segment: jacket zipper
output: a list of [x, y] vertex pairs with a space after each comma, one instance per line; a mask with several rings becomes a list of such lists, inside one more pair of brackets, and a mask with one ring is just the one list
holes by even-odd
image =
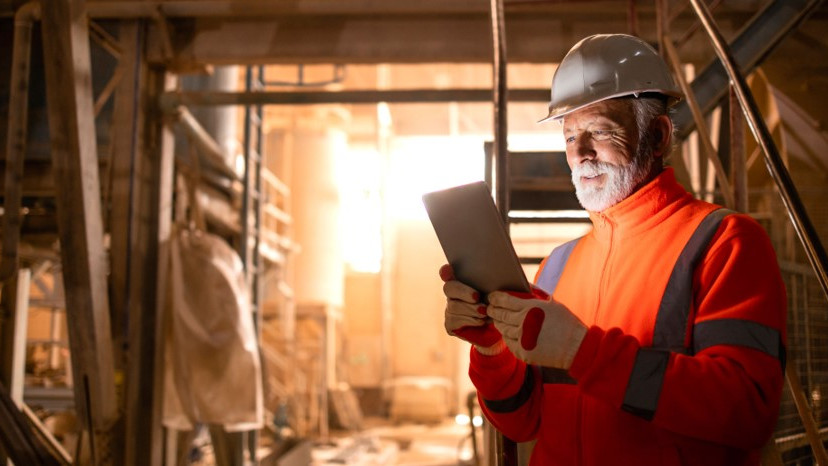
[[598, 286], [595, 310], [594, 311], [592, 323], [597, 323], [599, 313], [602, 303], [602, 296], [607, 287], [608, 274], [607, 271], [610, 263], [610, 259], [614, 250], [614, 224], [603, 215], [599, 215], [599, 217], [603, 228], [609, 229], [608, 248], [601, 269], [601, 273]]

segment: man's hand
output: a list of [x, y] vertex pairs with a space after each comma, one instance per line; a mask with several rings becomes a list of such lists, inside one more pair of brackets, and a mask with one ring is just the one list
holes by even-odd
[[456, 280], [450, 265], [444, 265], [440, 270], [440, 276], [444, 283], [443, 291], [447, 299], [445, 311], [445, 328], [448, 334], [459, 338], [473, 344], [480, 353], [486, 355], [498, 354], [505, 349], [500, 333], [486, 316], [486, 306], [480, 302], [480, 293], [462, 282]]
[[501, 291], [490, 293], [488, 297], [489, 304], [487, 312], [500, 332], [507, 346], [515, 356], [531, 364], [568, 370], [587, 332], [587, 327], [563, 305], [553, 299], [541, 290], [535, 288], [532, 294], [505, 292]]

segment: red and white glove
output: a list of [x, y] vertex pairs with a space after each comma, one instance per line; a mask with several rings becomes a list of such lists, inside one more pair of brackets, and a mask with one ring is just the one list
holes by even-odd
[[587, 332], [587, 327], [563, 305], [553, 299], [540, 289], [533, 288], [533, 294], [498, 291], [488, 294], [489, 305], [487, 311], [510, 351], [518, 358], [528, 363], [548, 367], [568, 370]]
[[444, 282], [443, 291], [446, 297], [445, 320], [445, 328], [448, 334], [473, 344], [478, 352], [485, 355], [494, 355], [504, 351], [506, 347], [500, 334], [486, 314], [486, 305], [480, 302], [480, 293], [469, 286], [455, 279], [451, 266], [447, 264], [440, 268], [440, 277]]

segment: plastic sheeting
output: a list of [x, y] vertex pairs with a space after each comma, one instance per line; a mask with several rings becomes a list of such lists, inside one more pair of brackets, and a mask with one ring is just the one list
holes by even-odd
[[167, 308], [166, 363], [163, 425], [178, 430], [192, 430], [194, 423], [219, 424], [228, 432], [259, 429], [263, 424], [263, 395], [261, 361], [250, 306], [249, 292], [241, 260], [235, 251], [220, 237], [200, 231], [181, 228], [175, 231], [171, 240]]

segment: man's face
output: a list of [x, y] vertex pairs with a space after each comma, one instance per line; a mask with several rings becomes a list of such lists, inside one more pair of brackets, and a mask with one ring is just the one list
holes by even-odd
[[630, 195], [648, 176], [652, 167], [652, 155], [647, 149], [645, 143], [639, 151], [638, 133], [633, 106], [629, 99], [611, 99], [596, 103], [565, 116], [563, 122], [563, 130], [566, 141], [566, 149], [567, 161], [572, 171], [572, 179], [579, 201], [586, 210], [599, 212], [616, 204]]

